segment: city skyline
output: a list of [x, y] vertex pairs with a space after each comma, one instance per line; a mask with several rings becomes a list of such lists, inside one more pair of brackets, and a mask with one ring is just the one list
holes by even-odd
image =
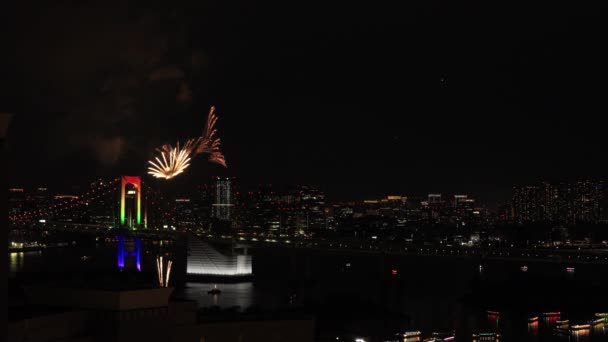
[[[327, 218], [333, 216], [333, 209], [350, 206], [351, 215], [354, 207], [375, 207], [376, 215], [379, 209], [389, 216], [395, 216], [387, 209], [400, 207], [419, 210], [441, 211], [449, 207], [457, 210], [474, 211], [478, 214], [491, 216], [494, 223], [502, 221], [523, 224], [537, 222], [549, 222], [566, 224], [606, 222], [607, 189], [604, 180], [592, 180], [586, 179], [567, 182], [556, 182], [540, 181], [536, 183], [514, 186], [509, 197], [503, 199], [498, 206], [490, 206], [472, 192], [448, 193], [392, 193], [381, 196], [360, 199], [332, 200], [331, 195], [321, 188], [309, 185], [297, 184], [278, 186], [262, 184], [255, 188], [242, 188], [235, 177], [213, 177], [208, 181], [184, 192], [161, 193], [148, 183], [135, 176], [122, 176], [122, 190], [118, 189], [117, 180], [97, 180], [75, 191], [67, 192], [46, 187], [26, 189], [9, 187], [9, 200], [15, 211], [10, 215], [55, 207], [52, 202], [90, 201], [87, 196], [97, 193], [104, 193], [110, 197], [100, 199], [103, 203], [120, 202], [120, 225], [125, 225], [125, 207], [131, 216], [129, 225], [132, 229], [136, 219], [140, 226], [141, 205], [147, 208], [147, 203], [155, 198], [175, 203], [182, 211], [192, 205], [200, 209], [206, 205], [208, 212], [204, 217], [225, 222], [235, 221], [254, 206], [256, 211], [269, 211], [272, 216], [278, 210], [294, 210], [293, 204], [299, 202], [312, 216], [306, 216], [307, 226], [310, 219], [318, 228], [327, 229]], [[39, 201], [35, 206], [15, 206], [15, 201]], [[300, 217], [289, 223], [294, 227], [299, 226], [304, 218]], [[405, 218], [406, 221], [415, 222], [420, 219]], [[173, 215], [181, 216], [180, 211], [175, 209]], [[274, 225], [280, 225], [276, 217]], [[100, 210], [108, 213], [108, 208]], [[189, 225], [197, 226], [193, 221]]]
[[568, 2], [416, 1], [360, 2], [278, 2], [195, 0], [163, 2], [119, 1], [12, 3], [5, 7], [5, 48], [0, 56], [0, 106], [2, 178], [7, 197], [2, 207], [8, 281], [8, 341], [175, 341], [194, 342], [289, 341], [294, 342], [521, 341], [608, 340], [608, 163], [604, 123], [606, 78], [605, 11], [602, 5]]
[[[403, 196], [422, 197], [432, 194], [440, 194], [451, 196], [466, 195], [473, 196], [485, 206], [492, 209], [496, 209], [512, 200], [518, 188], [532, 187], [538, 189], [549, 184], [569, 184], [579, 182], [592, 182], [600, 184], [604, 194], [607, 190], [606, 185], [606, 177], [559, 179], [551, 179], [541, 178], [527, 183], [513, 184], [502, 197], [493, 197], [490, 201], [482, 195], [471, 190], [448, 191], [437, 187], [425, 190], [405, 192], [395, 191], [388, 191], [383, 193], [359, 194], [352, 197], [340, 197], [333, 194], [325, 187], [318, 184], [278, 183], [255, 183], [243, 185], [239, 178], [232, 176], [211, 176], [206, 180], [201, 180], [194, 184], [186, 181], [187, 187], [182, 184], [178, 187], [165, 187], [160, 183], [154, 184], [159, 187], [169, 191], [166, 193], [176, 198], [192, 195], [197, 191], [191, 187], [210, 186], [217, 178], [230, 179], [234, 182], [233, 187], [239, 192], [256, 192], [262, 189], [267, 188], [280, 192], [284, 192], [291, 188], [304, 185], [314, 187], [323, 191], [328, 194], [331, 203], [336, 203], [380, 199], [392, 196]], [[59, 186], [51, 187], [56, 193], [70, 195], [84, 190], [88, 186], [102, 180], [102, 177], [81, 182], [68, 184], [70, 186]], [[9, 189], [22, 189], [33, 191], [39, 188], [49, 189], [49, 185], [41, 182], [27, 185], [13, 183], [9, 184]], [[150, 177], [146, 181], [155, 182]]]
[[[145, 7], [131, 14], [129, 5], [105, 5], [95, 9], [58, 5], [47, 11], [34, 11], [26, 5], [17, 5], [15, 62], [2, 89], [5, 99], [2, 110], [15, 113], [7, 138], [9, 179], [25, 184], [39, 180], [50, 184], [61, 175], [77, 178], [143, 173], [155, 146], [196, 135], [203, 123], [201, 117], [212, 104], [217, 106], [226, 155], [231, 156], [230, 174], [247, 184], [276, 182], [318, 184], [340, 198], [425, 191], [472, 192], [492, 203], [507, 195], [513, 185], [532, 182], [539, 178], [556, 179], [592, 178], [608, 174], [602, 147], [602, 129], [594, 114], [604, 106], [600, 97], [602, 52], [597, 50], [599, 11], [556, 5], [548, 16], [541, 5], [502, 11], [497, 4], [487, 4], [490, 17], [450, 5], [414, 4], [383, 12], [354, 7], [350, 16], [339, 15], [340, 7], [328, 6], [326, 14], [297, 10], [292, 20], [283, 21], [270, 10], [234, 11], [225, 7], [192, 3], [182, 7]], [[195, 183], [220, 171], [217, 167], [196, 162], [183, 177]], [[417, 20], [397, 21], [406, 12]], [[225, 21], [217, 19], [230, 13], [233, 19]], [[316, 21], [315, 29], [303, 24]]]

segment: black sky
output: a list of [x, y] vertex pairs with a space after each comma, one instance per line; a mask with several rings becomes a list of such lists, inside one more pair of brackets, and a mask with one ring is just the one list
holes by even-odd
[[210, 104], [218, 106], [220, 133], [230, 168], [225, 171], [198, 158], [181, 182], [201, 182], [220, 172], [238, 177], [244, 188], [258, 183], [310, 183], [322, 186], [334, 200], [396, 193], [469, 192], [491, 202], [504, 198], [513, 184], [552, 179], [603, 176], [607, 174], [603, 117], [606, 113], [606, 26], [601, 9], [574, 3], [487, 2], [419, 1], [397, 5], [368, 2], [363, 5], [302, 2], [269, 3], [192, 1], [156, 7], [143, 2], [120, 2], [93, 6], [67, 1], [15, 9], [10, 31], [16, 44], [3, 63], [2, 110], [17, 113], [8, 135], [11, 182], [27, 186], [45, 182], [61, 187], [70, 179], [145, 172], [145, 161], [157, 144], [191, 136], [197, 133]]

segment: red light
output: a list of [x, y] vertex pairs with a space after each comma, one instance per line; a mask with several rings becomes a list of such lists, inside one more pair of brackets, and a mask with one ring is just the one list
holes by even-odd
[[395, 276], [398, 274], [398, 270], [396, 269], [392, 269], [391, 272], [392, 275]]

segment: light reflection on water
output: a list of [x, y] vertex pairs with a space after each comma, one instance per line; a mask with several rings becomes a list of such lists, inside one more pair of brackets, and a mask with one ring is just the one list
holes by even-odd
[[26, 257], [31, 258], [34, 256], [38, 256], [42, 255], [42, 251], [29, 251], [25, 252], [13, 252], [9, 253], [9, 274], [13, 274], [23, 269]]
[[528, 334], [531, 336], [536, 336], [538, 335], [538, 331], [539, 325], [538, 321], [536, 321], [528, 323]]
[[594, 336], [600, 336], [605, 337], [608, 341], [608, 335], [606, 323], [600, 323], [598, 324], [592, 325], [592, 332]]
[[[525, 329], [528, 317], [511, 317], [501, 313], [500, 317], [479, 317], [477, 310], [472, 312], [461, 299], [461, 294], [469, 285], [467, 276], [480, 273], [478, 264], [458, 268], [446, 267], [433, 270], [435, 277], [438, 273], [442, 279], [450, 279], [449, 286], [441, 282], [427, 282], [409, 281], [429, 274], [414, 263], [392, 266], [400, 269], [399, 276], [392, 276], [383, 282], [378, 281], [375, 271], [379, 268], [367, 260], [348, 256], [342, 264], [333, 259], [314, 260], [308, 265], [284, 266], [272, 264], [268, 258], [260, 261], [258, 270], [270, 272], [279, 269], [304, 275], [312, 273], [310, 282], [295, 286], [297, 294], [296, 302], [302, 303], [304, 299], [331, 299], [334, 294], [348, 294], [356, 298], [362, 298], [394, 311], [406, 313], [411, 319], [412, 327], [427, 332], [438, 330], [467, 329], [466, 333], [497, 330], [506, 333], [521, 328], [522, 334], [509, 340], [524, 340], [533, 341], [553, 341], [564, 340], [585, 341], [608, 341], [605, 324], [592, 325], [591, 331], [560, 337], [553, 332], [557, 318], [544, 318]], [[241, 312], [251, 307], [280, 308], [289, 304], [289, 299], [294, 289], [286, 277], [275, 277], [261, 275], [250, 282], [217, 284], [222, 293], [218, 295], [207, 294], [216, 283], [187, 283], [184, 289], [176, 290], [181, 297], [196, 301], [201, 308], [218, 307], [225, 309], [237, 307]], [[69, 250], [17, 252], [9, 254], [9, 271], [14, 273], [24, 269], [38, 272], [63, 270], [72, 267], [89, 267], [90, 262], [82, 262], [80, 256], [84, 254], [92, 255], [97, 264], [115, 267], [116, 248], [103, 249], [101, 255]], [[343, 265], [349, 262], [349, 272], [331, 269], [332, 264]], [[483, 276], [489, 276], [497, 267], [483, 266]], [[530, 267], [526, 275], [535, 273], [539, 268]], [[585, 274], [577, 268], [576, 278]], [[518, 273], [520, 265], [514, 265], [513, 269]], [[144, 268], [150, 269], [152, 264], [145, 264]], [[561, 267], [557, 271], [563, 274], [565, 269]], [[313, 273], [321, 269], [325, 272]]]
[[[244, 282], [242, 283], [227, 283], [223, 284], [213, 283], [187, 283], [185, 288], [182, 293], [184, 297], [196, 301], [200, 307], [218, 306], [224, 308], [239, 307], [240, 310], [245, 310], [251, 307], [254, 303], [254, 287], [252, 282]], [[213, 289], [215, 285], [221, 290], [221, 294], [213, 295], [208, 293], [209, 290]]]

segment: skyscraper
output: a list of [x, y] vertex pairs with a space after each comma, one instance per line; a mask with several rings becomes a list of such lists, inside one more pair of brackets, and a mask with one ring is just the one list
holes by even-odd
[[233, 207], [234, 207], [234, 179], [230, 177], [218, 177], [220, 176], [214, 178], [214, 185], [213, 183], [214, 191], [214, 200], [212, 206], [212, 217], [213, 217], [222, 221], [230, 221]]
[[326, 229], [325, 214], [324, 210], [325, 208], [325, 193], [317, 188], [309, 186], [301, 186], [300, 189], [301, 208], [303, 212], [302, 218], [305, 218], [306, 222], [306, 229]]
[[603, 181], [585, 180], [580, 180], [573, 184], [573, 192], [574, 222], [585, 222], [596, 223], [600, 221], [602, 217], [603, 187]]
[[541, 193], [539, 187], [535, 186], [516, 186], [513, 190], [513, 219], [519, 223], [528, 222], [535, 222], [540, 220], [542, 215], [541, 198]]
[[543, 220], [565, 224], [588, 223], [597, 223], [602, 220], [604, 187], [602, 180], [579, 180], [571, 182], [549, 182], [545, 181], [539, 186], [522, 186], [514, 187], [513, 200], [513, 218], [519, 222], [530, 222]]

